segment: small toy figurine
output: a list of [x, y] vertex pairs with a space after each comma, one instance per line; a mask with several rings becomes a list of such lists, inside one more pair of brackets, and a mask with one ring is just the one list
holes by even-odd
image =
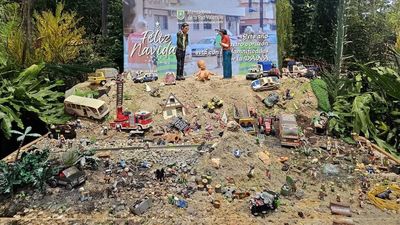
[[250, 165], [249, 172], [248, 171], [247, 176], [249, 179], [254, 177], [254, 169], [255, 169], [254, 165]]
[[290, 92], [290, 89], [286, 89], [285, 94], [285, 100], [289, 100], [293, 99], [293, 98]]
[[160, 171], [158, 168], [155, 172], [156, 176], [156, 180], [157, 178], [160, 182], [164, 181], [165, 176], [165, 172], [163, 167]]

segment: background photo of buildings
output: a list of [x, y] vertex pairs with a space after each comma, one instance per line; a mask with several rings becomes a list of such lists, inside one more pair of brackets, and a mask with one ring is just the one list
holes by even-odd
[[[170, 34], [172, 38], [172, 45], [176, 45], [176, 34], [179, 29], [181, 23], [186, 22], [190, 24], [189, 39], [190, 41], [186, 51], [185, 70], [187, 75], [193, 74], [197, 69], [196, 61], [202, 59], [206, 61], [208, 69], [218, 74], [222, 74], [222, 66], [218, 67], [217, 61], [215, 40], [216, 34], [215, 29], [226, 29], [231, 37], [232, 43], [237, 44], [242, 42], [242, 35], [245, 33], [258, 34], [268, 34], [268, 39], [263, 41], [270, 43], [266, 46], [261, 46], [264, 50], [268, 50], [267, 58], [277, 64], [276, 9], [276, 0], [204, 0], [200, 1], [190, 0], [130, 0], [131, 4], [125, 6], [124, 13], [124, 67], [125, 71], [136, 70], [156, 70], [161, 76], [166, 72], [176, 70], [176, 62], [175, 55], [161, 56], [154, 55], [140, 58], [136, 57], [129, 57], [129, 54], [132, 42], [139, 42], [142, 32], [148, 30], [155, 30], [157, 25], [164, 35]], [[258, 62], [256, 60], [248, 62], [239, 61], [239, 63], [233, 63], [233, 74], [245, 74], [250, 67]], [[184, 17], [177, 19], [178, 14], [184, 12]], [[259, 49], [260, 46], [254, 46], [249, 49]], [[242, 57], [234, 54], [233, 59]], [[244, 47], [236, 47], [236, 49], [244, 50]], [[153, 46], [149, 42], [148, 46]]]

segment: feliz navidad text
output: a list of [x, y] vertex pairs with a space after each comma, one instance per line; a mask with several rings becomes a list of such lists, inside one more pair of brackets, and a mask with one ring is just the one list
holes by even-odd
[[134, 43], [132, 49], [130, 53], [130, 57], [133, 57], [135, 55], [141, 56], [146, 55], [150, 56], [151, 55], [170, 55], [175, 53], [176, 49], [176, 47], [172, 45], [171, 39], [171, 35], [166, 35], [162, 34], [160, 30], [156, 30], [156, 31], [149, 30], [142, 33], [143, 37], [140, 43]]

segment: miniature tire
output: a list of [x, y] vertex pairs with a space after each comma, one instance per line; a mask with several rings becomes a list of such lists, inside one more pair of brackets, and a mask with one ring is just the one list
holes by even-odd
[[72, 188], [73, 188], [71, 184], [67, 184], [66, 187], [67, 190], [72, 190]]
[[103, 86], [106, 84], [106, 80], [105, 82], [104, 80], [100, 82], [100, 85]]
[[144, 83], [145, 82], [143, 78], [142, 80], [138, 81], [141, 83]]
[[158, 77], [155, 77], [154, 80], [157, 81], [158, 79]]
[[90, 116], [89, 119], [94, 120], [94, 117], [92, 116]]
[[57, 181], [54, 179], [53, 179], [49, 181], [49, 186], [53, 188], [57, 187]]

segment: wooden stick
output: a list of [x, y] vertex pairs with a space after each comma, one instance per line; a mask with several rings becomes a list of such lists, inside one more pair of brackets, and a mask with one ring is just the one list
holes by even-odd
[[[392, 155], [377, 145], [372, 143], [371, 144], [372, 148], [382, 154], [389, 158], [391, 160], [397, 163], [398, 164], [400, 164], [400, 159]], [[358, 135], [353, 135], [353, 139], [358, 142], [362, 142], [365, 143], [370, 142], [369, 140], [364, 137], [362, 137]]]

